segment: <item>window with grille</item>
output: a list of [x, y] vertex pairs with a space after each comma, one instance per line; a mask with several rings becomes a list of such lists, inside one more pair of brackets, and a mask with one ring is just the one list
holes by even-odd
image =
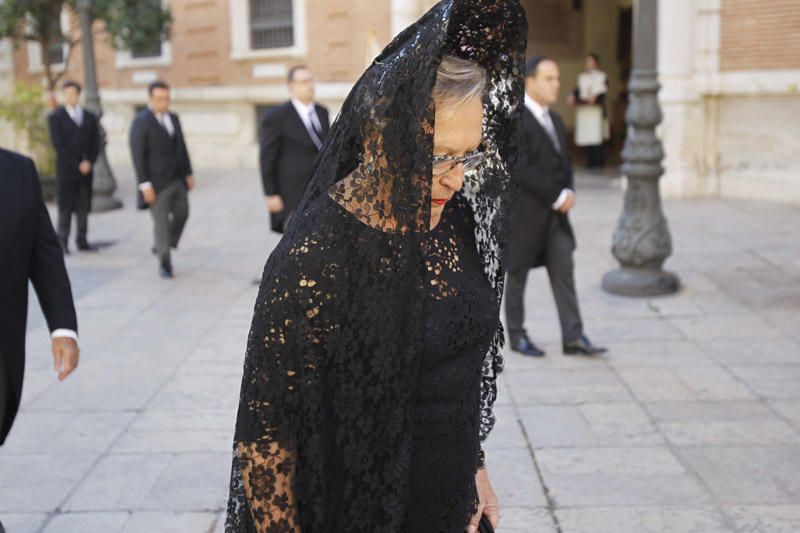
[[63, 63], [65, 58], [64, 55], [64, 42], [60, 40], [55, 43], [51, 45], [48, 51], [49, 60], [51, 65], [55, 65]]
[[292, 0], [250, 0], [250, 21], [251, 49], [265, 49], [294, 46], [293, 13]]
[[[65, 59], [64, 49], [65, 43], [60, 26], [60, 21], [57, 19], [53, 24], [53, 28], [51, 35], [53, 40], [46, 53], [51, 65], [57, 65], [63, 63]], [[44, 57], [42, 57], [42, 63], [44, 63]]]
[[162, 44], [160, 39], [157, 41], [149, 44], [145, 46], [138, 47], [131, 50], [131, 58], [147, 58], [160, 57], [162, 54]]

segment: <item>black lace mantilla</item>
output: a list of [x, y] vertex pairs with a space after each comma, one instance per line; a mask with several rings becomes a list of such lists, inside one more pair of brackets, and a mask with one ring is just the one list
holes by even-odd
[[[431, 166], [434, 120], [431, 93], [442, 54], [452, 54], [480, 63], [488, 73], [488, 86], [484, 101], [484, 146], [488, 156], [479, 168], [466, 174], [462, 194], [474, 217], [475, 243], [483, 270], [499, 304], [503, 280], [501, 263], [512, 190], [511, 170], [516, 163], [527, 25], [519, 1], [449, 0], [438, 3], [416, 23], [399, 34], [375, 60], [351, 91], [324, 144], [305, 194], [285, 234], [265, 265], [248, 341], [233, 450], [233, 462], [226, 532], [401, 532], [408, 510], [414, 403], [424, 342], [426, 281], [425, 236], [429, 230]], [[480, 401], [479, 437], [485, 439], [492, 427], [497, 375], [501, 370], [502, 328], [498, 319], [495, 333], [483, 361]]]

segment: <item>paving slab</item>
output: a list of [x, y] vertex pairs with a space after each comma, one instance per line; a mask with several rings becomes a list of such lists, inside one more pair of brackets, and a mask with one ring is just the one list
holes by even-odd
[[725, 508], [725, 512], [735, 524], [739, 531], [746, 532], [773, 533], [795, 533], [800, 530], [800, 505], [776, 505], [774, 506], [734, 506]]
[[666, 507], [589, 507], [587, 508], [567, 508], [556, 511], [562, 533], [661, 533], [665, 532], [686, 533], [732, 533], [736, 530], [726, 523], [723, 513], [716, 508]]
[[125, 512], [80, 512], [78, 513], [62, 513], [52, 518], [44, 529], [42, 533], [106, 533], [114, 531], [120, 531], [129, 517], [129, 513]]
[[556, 447], [638, 446], [650, 446], [664, 443], [664, 439], [651, 422], [643, 409], [637, 403], [613, 403], [609, 404], [587, 404], [576, 406], [526, 406], [520, 408], [523, 423], [533, 446], [537, 448]]
[[35, 533], [39, 531], [47, 519], [46, 513], [4, 513], [0, 512], [0, 522], [8, 533]]
[[719, 447], [706, 446], [702, 447], [680, 448], [676, 451], [683, 462], [700, 476], [719, 501], [725, 504], [744, 505], [752, 505], [795, 504], [800, 497], [800, 446], [735, 446]]
[[147, 512], [140, 511], [132, 513], [121, 529], [122, 533], [152, 533], [157, 531], [172, 532], [188, 532], [208, 533], [215, 524], [216, 515], [212, 513], [186, 512]]
[[51, 512], [62, 503], [72, 490], [87, 474], [100, 457], [99, 452], [94, 454], [61, 454], [56, 449], [47, 454], [4, 454], [0, 463], [0, 512], [18, 513], [33, 512]]
[[800, 366], [771, 365], [769, 366], [737, 366], [731, 367], [732, 373], [757, 395], [770, 399], [783, 400], [800, 399]]
[[670, 451], [664, 447], [639, 448], [631, 447], [616, 448], [554, 448], [538, 450], [536, 456], [551, 497], [558, 507], [615, 506], [650, 506], [659, 505], [670, 506], [708, 504], [711, 500], [711, 496], [697, 479], [691, 475]]
[[105, 456], [79, 485], [64, 505], [64, 509], [70, 511], [103, 511], [139, 509], [158, 481], [173, 460], [174, 455], [150, 453], [146, 454], [111, 454]]
[[504, 507], [502, 511], [500, 524], [498, 529], [498, 533], [556, 533], [557, 531], [551, 514], [547, 508], [511, 507]]

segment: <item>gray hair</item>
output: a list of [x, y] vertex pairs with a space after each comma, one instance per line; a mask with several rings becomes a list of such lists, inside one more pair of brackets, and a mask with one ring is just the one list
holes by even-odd
[[476, 63], [450, 55], [444, 55], [438, 69], [436, 80], [432, 95], [435, 105], [442, 106], [452, 106], [457, 107], [466, 103], [477, 97], [482, 97], [487, 85], [486, 78], [486, 70]]

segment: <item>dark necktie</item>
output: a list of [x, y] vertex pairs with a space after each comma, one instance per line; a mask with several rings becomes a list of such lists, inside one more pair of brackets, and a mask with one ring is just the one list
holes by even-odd
[[554, 146], [559, 153], [561, 152], [561, 148], [555, 128], [551, 117], [549, 111], [546, 110], [543, 115], [543, 126], [545, 130], [550, 138]]
[[317, 127], [314, 120], [315, 116], [313, 108], [309, 109], [309, 115], [308, 117], [310, 126], [309, 131], [312, 141], [319, 150], [322, 146], [322, 133]]
[[82, 126], [83, 118], [83, 114], [81, 109], [76, 107], [75, 109], [74, 107], [72, 112], [71, 117], [77, 126], [80, 127]]
[[165, 116], [166, 115], [162, 113], [157, 115], [157, 118], [159, 122], [163, 129], [167, 132], [170, 137], [172, 137], [173, 133], [173, 132], [168, 126], [166, 122]]

